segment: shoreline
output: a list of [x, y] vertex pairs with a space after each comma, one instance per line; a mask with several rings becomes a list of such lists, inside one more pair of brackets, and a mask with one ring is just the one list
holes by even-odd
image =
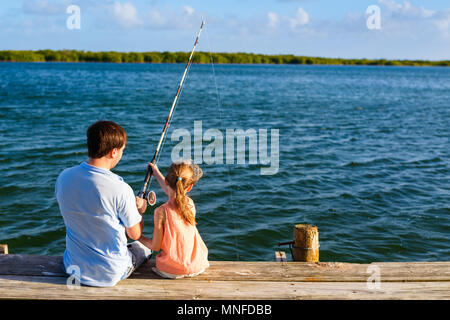
[[[168, 63], [173, 64], [180, 63], [184, 64], [189, 54], [188, 52], [128, 52], [104, 51], [95, 52], [89, 51], [66, 50], [2, 50], [0, 53], [0, 62], [56, 62], [79, 63], [135, 63], [139, 64], [146, 63], [157, 63], [155, 64]], [[199, 64], [210, 64], [212, 59], [214, 64], [275, 65], [334, 65], [349, 66], [353, 65], [358, 66], [379, 66], [450, 67], [450, 60], [442, 60], [438, 61], [420, 60], [356, 59], [330, 58], [287, 55], [273, 55], [246, 53], [212, 53], [199, 51], [194, 54], [193, 62]]]
[[[450, 66], [432, 65], [381, 65], [345, 64], [285, 64], [263, 63], [214, 63], [215, 65], [228, 66], [240, 66], [238, 65], [247, 66], [294, 66], [317, 67], [333, 67], [331, 66], [340, 67], [371, 67], [376, 68], [380, 67], [397, 68], [446, 68]], [[181, 65], [185, 66], [185, 63], [177, 62], [99, 62], [95, 61], [91, 62], [81, 61], [39, 61], [35, 62], [25, 61], [12, 61], [0, 60], [0, 63], [11, 64], [18, 64], [22, 63], [27, 64], [99, 64], [126, 65]], [[194, 63], [196, 64], [207, 65], [206, 63]]]

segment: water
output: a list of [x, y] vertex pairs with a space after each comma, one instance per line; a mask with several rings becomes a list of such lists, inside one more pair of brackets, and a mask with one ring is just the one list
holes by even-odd
[[[294, 224], [311, 223], [319, 227], [321, 261], [363, 262], [382, 261], [436, 261], [449, 259], [450, 203], [449, 155], [450, 149], [450, 68], [307, 66], [273, 65], [215, 65], [215, 71], [221, 102], [218, 106], [211, 65], [193, 65], [186, 84], [159, 161], [160, 170], [164, 173], [171, 161], [170, 152], [178, 142], [169, 140], [173, 131], [182, 127], [193, 132], [194, 121], [202, 120], [203, 129], [216, 128], [225, 133], [226, 128], [280, 129], [279, 173], [271, 176], [260, 175], [261, 164], [201, 165], [205, 175], [192, 192], [198, 213], [198, 228], [209, 250], [211, 260], [272, 260], [278, 241], [291, 241]], [[94, 120], [102, 119], [116, 121], [124, 127], [129, 137], [124, 156], [115, 171], [137, 191], [141, 186], [147, 162], [151, 159], [185, 65], [115, 64], [56, 64], [0, 63], [0, 243], [8, 243], [11, 253], [61, 255], [65, 248], [65, 229], [54, 195], [54, 183], [61, 170], [86, 160], [85, 131]], [[152, 208], [146, 214], [145, 234], [150, 235], [153, 227]], [[165, 200], [162, 191], [156, 187], [159, 205]]]

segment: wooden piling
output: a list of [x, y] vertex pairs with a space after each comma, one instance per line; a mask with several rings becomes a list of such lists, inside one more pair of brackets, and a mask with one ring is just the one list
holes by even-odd
[[6, 244], [0, 244], [0, 254], [8, 254], [8, 245]]
[[294, 243], [292, 249], [293, 260], [303, 262], [319, 262], [319, 238], [318, 229], [316, 226], [307, 224], [297, 224], [294, 228]]

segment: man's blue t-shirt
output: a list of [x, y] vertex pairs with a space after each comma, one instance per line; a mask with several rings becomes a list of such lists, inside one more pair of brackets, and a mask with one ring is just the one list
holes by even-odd
[[64, 255], [64, 264], [66, 271], [72, 266], [73, 270], [80, 270], [79, 280], [83, 284], [91, 286], [114, 286], [123, 276], [132, 263], [132, 259], [127, 247], [127, 240], [124, 227], [130, 228], [140, 222], [142, 218], [137, 209], [135, 197], [132, 188], [119, 176], [106, 169], [98, 168], [84, 162], [78, 166], [66, 169], [60, 174], [56, 182], [55, 193], [66, 228], [66, 249]]

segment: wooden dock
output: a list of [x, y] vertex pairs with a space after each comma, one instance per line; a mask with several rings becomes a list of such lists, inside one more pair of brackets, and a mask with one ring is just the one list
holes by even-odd
[[160, 299], [205, 300], [238, 299], [242, 300], [253, 299], [364, 299], [450, 299], [450, 262], [388, 262], [365, 264], [319, 262], [316, 263], [296, 262], [248, 262], [210, 261], [211, 267], [204, 273], [196, 277], [176, 280], [162, 279], [150, 270], [156, 261], [151, 260], [142, 266], [129, 278], [110, 288], [98, 288], [83, 286], [72, 287], [67, 285], [67, 277], [62, 268], [62, 256], [46, 256], [6, 254], [0, 256], [0, 299], [9, 299]]

